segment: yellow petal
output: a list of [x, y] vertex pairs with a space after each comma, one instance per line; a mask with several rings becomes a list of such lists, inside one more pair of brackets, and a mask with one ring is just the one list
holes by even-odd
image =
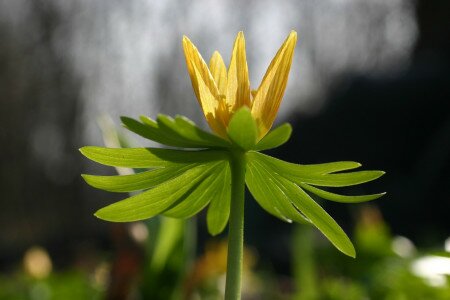
[[216, 84], [218, 88], [220, 96], [219, 106], [216, 112], [216, 118], [220, 118], [221, 123], [226, 127], [229, 122], [230, 117], [229, 108], [227, 105], [225, 97], [227, 90], [227, 72], [225, 64], [219, 52], [215, 51], [212, 56], [209, 64], [209, 68]]
[[239, 32], [236, 38], [234, 45], [230, 64], [228, 72], [227, 89], [226, 100], [231, 109], [231, 112], [235, 112], [241, 107], [245, 105], [251, 108], [250, 95], [250, 84], [248, 74], [248, 70], [246, 58], [245, 41], [243, 33]]
[[278, 111], [287, 83], [295, 46], [297, 39], [297, 33], [293, 30], [286, 39], [269, 66], [253, 100], [252, 110], [252, 114], [255, 119], [259, 129], [260, 140], [270, 129], [274, 121]]
[[202, 74], [195, 65], [193, 65], [194, 75], [197, 85], [199, 97], [200, 102], [207, 122], [212, 130], [220, 136], [227, 138], [226, 127], [222, 120], [222, 117], [219, 112], [223, 109], [220, 100], [219, 102], [211, 92], [210, 89], [204, 81]]
[[226, 95], [227, 85], [227, 72], [225, 64], [219, 52], [215, 51], [212, 56], [209, 63], [209, 68], [213, 77], [220, 94], [222, 95]]
[[[209, 112], [207, 108], [216, 105], [220, 98], [218, 90], [213, 78], [209, 70], [207, 65], [201, 56], [194, 44], [185, 36], [183, 38], [183, 47], [188, 71], [194, 91], [201, 106], [206, 115], [207, 111]], [[204, 84], [204, 89], [213, 97], [201, 97], [199, 89], [199, 78], [201, 78]], [[210, 103], [204, 101], [206, 101], [212, 102]]]

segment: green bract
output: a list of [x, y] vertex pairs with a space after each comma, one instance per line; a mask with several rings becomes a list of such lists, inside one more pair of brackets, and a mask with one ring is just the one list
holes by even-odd
[[355, 185], [374, 180], [383, 175], [383, 171], [364, 171], [342, 172], [361, 167], [359, 163], [346, 161], [311, 165], [302, 165], [285, 162], [258, 152], [280, 146], [288, 140], [292, 130], [290, 124], [284, 124], [274, 129], [258, 141], [258, 129], [249, 109], [244, 107], [234, 114], [227, 129], [229, 141], [200, 129], [190, 120], [179, 115], [173, 118], [160, 114], [156, 120], [141, 116], [140, 121], [125, 117], [121, 118], [124, 126], [138, 135], [176, 149], [146, 148], [106, 148], [90, 146], [79, 149], [89, 159], [108, 166], [138, 168], [148, 168], [147, 171], [131, 175], [109, 176], [82, 175], [86, 182], [94, 187], [113, 192], [143, 191], [99, 210], [94, 214], [101, 219], [116, 222], [128, 222], [150, 218], [159, 214], [176, 218], [188, 218], [196, 214], [208, 206], [207, 215], [208, 230], [213, 235], [219, 234], [226, 227], [230, 213], [231, 189], [231, 165], [235, 153], [245, 153], [246, 172], [245, 182], [252, 195], [264, 210], [284, 221], [307, 223], [315, 226], [326, 236], [335, 247], [347, 255], [355, 257], [355, 250], [350, 240], [338, 224], [312, 199], [311, 195], [336, 202], [353, 203], [368, 201], [381, 197], [385, 193], [356, 196], [345, 196], [323, 190], [317, 187], [339, 187]]

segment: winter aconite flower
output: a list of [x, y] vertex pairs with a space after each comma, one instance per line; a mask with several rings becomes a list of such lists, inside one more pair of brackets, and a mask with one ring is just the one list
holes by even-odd
[[368, 201], [380, 197], [384, 193], [358, 196], [338, 195], [320, 188], [356, 185], [373, 180], [385, 173], [380, 171], [342, 172], [361, 167], [357, 162], [340, 162], [312, 165], [295, 164], [282, 161], [258, 152], [280, 146], [290, 138], [292, 128], [287, 122], [269, 132], [276, 116], [287, 82], [297, 37], [293, 30], [281, 46], [271, 63], [257, 91], [250, 92], [244, 35], [239, 32], [234, 44], [230, 65], [227, 70], [219, 52], [214, 52], [208, 67], [194, 45], [186, 37], [182, 39], [188, 70], [195, 93], [211, 128], [217, 134], [212, 134], [199, 128], [190, 120], [182, 116], [171, 117], [160, 114], [155, 120], [143, 115], [139, 120], [126, 117], [121, 117], [124, 127], [143, 137], [173, 149], [152, 148], [122, 148], [83, 147], [81, 151], [86, 157], [105, 165], [147, 170], [137, 174], [121, 176], [104, 176], [82, 175], [91, 186], [114, 192], [143, 192], [107, 206], [96, 212], [96, 216], [104, 220], [120, 222], [140, 220], [162, 215], [178, 218], [189, 218], [207, 207], [207, 225], [211, 234], [216, 235], [224, 230], [232, 213], [232, 188], [236, 186], [234, 174], [237, 168], [243, 173], [239, 175], [240, 185], [246, 186], [263, 209], [282, 220], [314, 224], [339, 250], [354, 257], [354, 249], [349, 239], [338, 225], [309, 195], [313, 194], [327, 200], [347, 203]]
[[207, 208], [206, 220], [208, 231], [213, 235], [219, 234], [228, 226], [229, 237], [225, 295], [225, 300], [240, 300], [242, 266], [245, 188], [249, 190], [255, 200], [265, 211], [286, 222], [297, 222], [314, 226], [338, 249], [347, 255], [355, 257], [356, 253], [352, 243], [343, 230], [323, 208], [313, 199], [312, 194], [326, 200], [344, 203], [354, 203], [368, 201], [381, 197], [384, 193], [361, 195], [340, 195], [324, 189], [322, 187], [340, 187], [356, 185], [374, 180], [383, 175], [383, 171], [350, 171], [361, 166], [358, 162], [346, 161], [308, 165], [286, 162], [259, 152], [280, 146], [289, 140], [293, 128], [286, 123], [270, 131], [286, 87], [297, 37], [296, 32], [291, 32], [273, 59], [256, 92], [250, 90], [244, 35], [241, 31], [236, 38], [228, 70], [219, 52], [214, 53], [208, 66], [187, 36], [182, 39], [188, 70], [195, 93], [208, 123], [215, 134], [202, 130], [193, 122], [182, 116], [171, 117], [161, 114], [154, 120], [146, 116], [140, 116], [140, 120], [125, 117], [121, 117], [124, 127], [143, 137], [171, 148], [124, 148], [82, 147], [81, 152], [93, 161], [110, 166], [132, 168], [140, 172], [135, 174], [120, 176], [106, 176], [82, 175], [87, 183], [97, 188], [113, 192], [140, 192], [99, 210], [94, 214], [100, 219], [116, 222], [128, 222], [146, 219], [161, 215], [174, 218], [189, 218]]
[[244, 33], [239, 32], [235, 40], [230, 63], [227, 69], [220, 53], [216, 51], [212, 56], [208, 66], [193, 43], [185, 36], [182, 41], [188, 70], [194, 91], [203, 111], [207, 121], [212, 130], [221, 137], [227, 138], [226, 130], [231, 119], [235, 112], [245, 106], [251, 110], [251, 114], [256, 122], [258, 133], [258, 140], [265, 136], [272, 126], [280, 105], [287, 83], [297, 38], [296, 32], [292, 31], [288, 36], [280, 48], [269, 66], [263, 79], [257, 90], [251, 91], [250, 86], [246, 56]]

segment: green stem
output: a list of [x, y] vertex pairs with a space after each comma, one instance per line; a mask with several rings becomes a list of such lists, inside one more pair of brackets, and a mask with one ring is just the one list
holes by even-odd
[[229, 223], [228, 246], [227, 271], [226, 277], [225, 300], [239, 300], [241, 297], [241, 287], [243, 255], [243, 240], [244, 218], [244, 204], [245, 182], [245, 171], [246, 167], [245, 154], [244, 152], [234, 152], [231, 167], [232, 185], [230, 215]]

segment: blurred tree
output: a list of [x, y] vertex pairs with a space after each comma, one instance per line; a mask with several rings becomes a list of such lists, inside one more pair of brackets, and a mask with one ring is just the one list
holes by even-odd
[[2, 42], [0, 49], [0, 143], [1, 177], [0, 184], [2, 209], [0, 211], [0, 267], [7, 265], [20, 257], [25, 248], [34, 243], [45, 244], [55, 257], [57, 265], [73, 254], [75, 244], [81, 235], [84, 240], [89, 236], [95, 236], [97, 232], [104, 230], [105, 226], [91, 226], [94, 220], [90, 217], [92, 209], [79, 203], [83, 189], [79, 175], [82, 165], [77, 150], [81, 138], [79, 116], [82, 106], [79, 95], [80, 89], [79, 80], [74, 76], [60, 52], [55, 40], [58, 34], [64, 34], [66, 28], [55, 7], [47, 1], [30, 1], [27, 6], [22, 7], [16, 3], [21, 10], [17, 15], [11, 14], [9, 22], [0, 22], [0, 38]]

